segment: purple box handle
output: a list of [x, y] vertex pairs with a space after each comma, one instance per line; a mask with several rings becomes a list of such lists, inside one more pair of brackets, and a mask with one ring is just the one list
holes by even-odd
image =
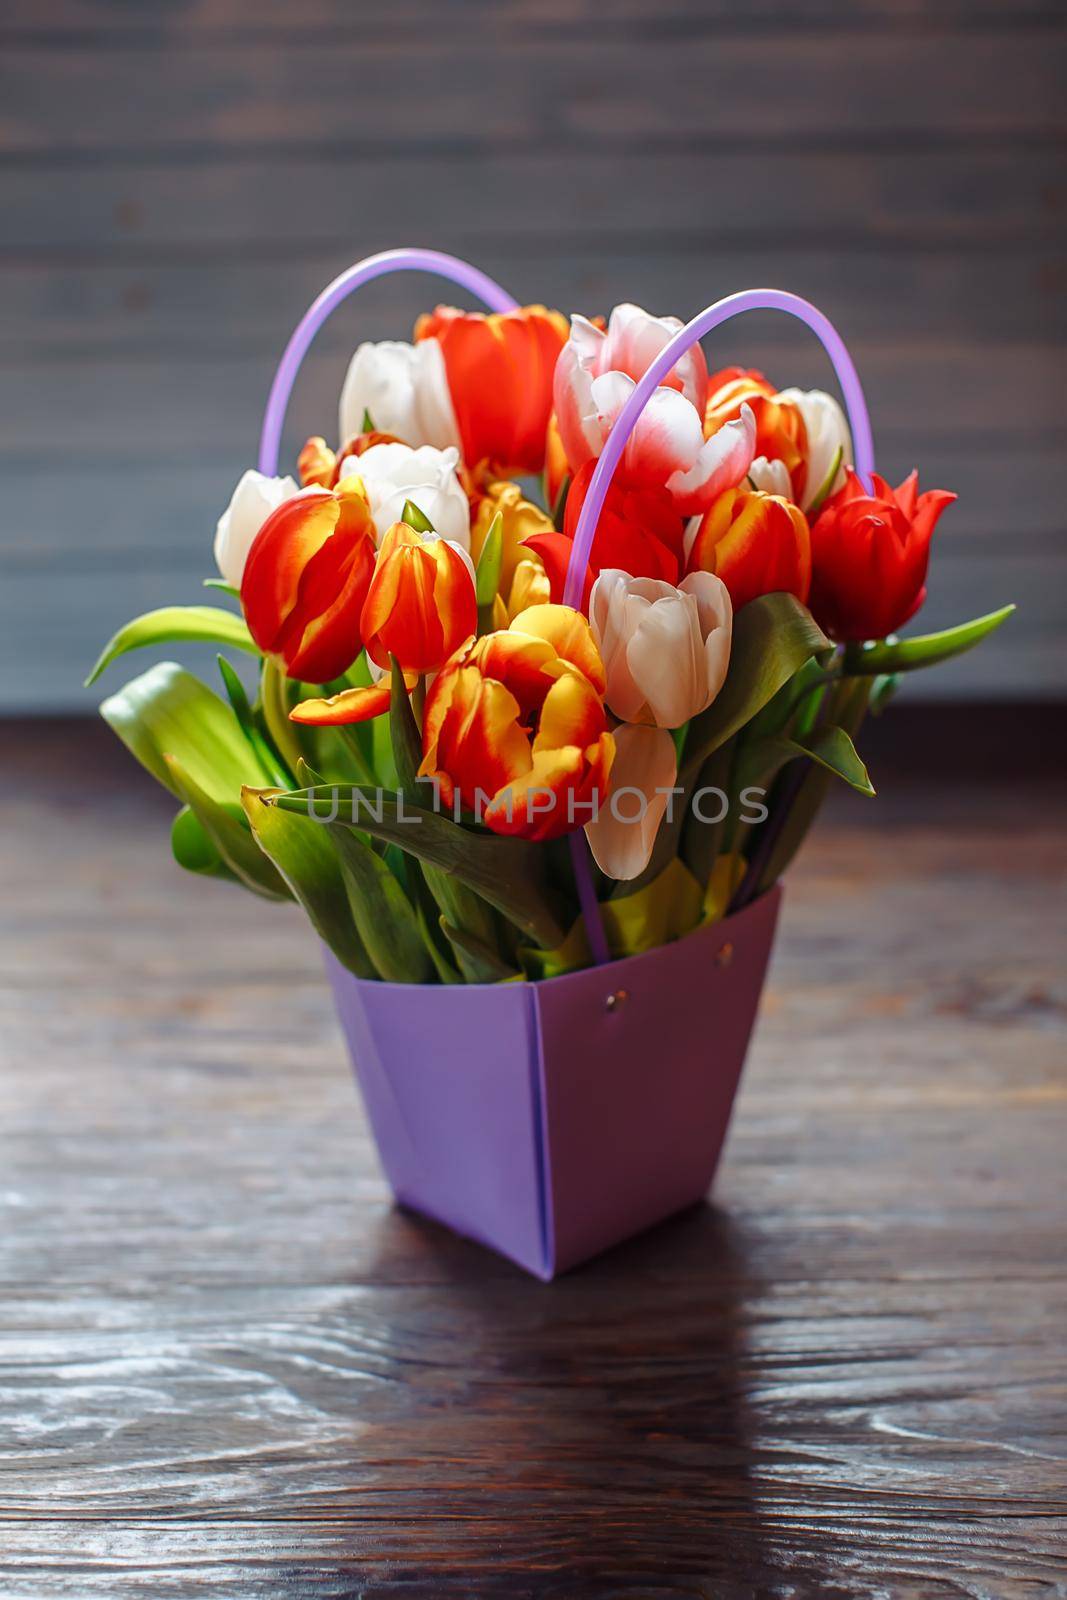
[[[727, 296], [709, 306], [678, 331], [639, 380], [620, 414], [594, 470], [575, 534], [564, 589], [563, 603], [580, 608], [585, 574], [597, 523], [615, 470], [640, 414], [655, 391], [682, 355], [703, 336], [742, 312], [760, 309], [779, 310], [798, 318], [817, 335], [829, 356], [843, 394], [854, 446], [856, 473], [869, 490], [873, 461], [873, 444], [869, 416], [858, 374], [840, 334], [819, 310], [801, 297], [776, 289], [753, 289]], [[519, 305], [499, 284], [469, 263], [451, 255], [417, 247], [403, 247], [367, 257], [338, 276], [319, 295], [301, 319], [288, 342], [271, 385], [260, 439], [259, 471], [270, 477], [277, 474], [281, 437], [289, 398], [301, 363], [316, 334], [333, 310], [354, 291], [375, 278], [404, 270], [418, 270], [446, 278], [483, 300], [492, 310], [506, 313]], [[584, 834], [579, 830], [570, 835], [571, 853], [581, 909], [594, 961], [598, 966], [611, 960]]]

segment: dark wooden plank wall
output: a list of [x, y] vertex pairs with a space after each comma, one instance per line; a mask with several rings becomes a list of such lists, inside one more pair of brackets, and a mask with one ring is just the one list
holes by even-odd
[[[472, 256], [522, 296], [593, 311], [626, 297], [686, 315], [723, 291], [769, 280], [814, 298], [841, 324], [868, 384], [883, 469], [892, 477], [920, 462], [928, 481], [959, 489], [962, 503], [944, 521], [926, 618], [935, 626], [1016, 598], [1025, 614], [983, 651], [917, 683], [912, 692], [980, 696], [1054, 695], [1067, 668], [1067, 458], [1064, 453], [1066, 14], [1061, 4], [975, 0], [752, 0], [600, 0], [391, 0], [390, 5], [280, 0], [7, 0], [0, 23], [1, 382], [5, 391], [0, 531], [0, 708], [88, 707], [78, 683], [102, 636], [140, 607], [198, 597], [215, 518], [241, 468], [250, 462], [271, 368], [297, 315], [328, 277], [367, 251], [407, 241]], [[358, 337], [402, 334], [438, 285], [406, 277], [371, 288], [328, 326], [297, 389], [292, 431], [330, 431], [343, 364]], [[767, 317], [717, 339], [713, 355], [763, 364], [782, 382], [827, 382], [826, 362], [799, 329]]]

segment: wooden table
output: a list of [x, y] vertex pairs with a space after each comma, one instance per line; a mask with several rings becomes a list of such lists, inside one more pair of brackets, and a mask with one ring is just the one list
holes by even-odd
[[0, 1591], [7, 1600], [44, 1596], [338, 1597], [343, 1596], [1027, 1596], [1064, 1593], [1064, 1159], [1063, 860], [1054, 789], [892, 784], [874, 805], [847, 796], [823, 824], [790, 882], [782, 934], [715, 1201], [546, 1288], [476, 1247], [391, 1208], [357, 1101], [312, 942], [295, 910], [263, 908], [228, 887], [184, 878], [167, 857], [168, 806], [97, 729], [7, 724], [0, 844], [4, 882], [0, 1084]]

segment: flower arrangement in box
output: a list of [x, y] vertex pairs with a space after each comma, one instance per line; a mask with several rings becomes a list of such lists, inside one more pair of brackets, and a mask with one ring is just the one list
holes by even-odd
[[[263, 899], [299, 901], [321, 942], [381, 1154], [397, 1197], [548, 1276], [702, 1195], [714, 1171], [762, 986], [783, 875], [834, 780], [874, 794], [855, 741], [865, 715], [882, 711], [902, 675], [969, 649], [1004, 620], [1011, 607], [939, 634], [897, 637], [923, 602], [931, 537], [953, 494], [877, 477], [860, 383], [839, 336], [815, 308], [781, 291], [750, 291], [717, 303], [687, 324], [622, 304], [603, 320], [518, 304], [474, 268], [432, 252], [405, 250], [370, 258], [330, 285], [294, 332], [269, 399], [258, 470], [245, 473], [217, 525], [215, 556], [227, 605], [169, 607], [135, 619], [107, 644], [92, 677], [130, 650], [172, 640], [207, 639], [255, 661], [255, 688], [220, 654], [221, 694], [172, 663], [154, 667], [103, 703], [102, 716], [179, 803], [171, 844], [182, 867], [242, 885]], [[371, 276], [406, 267], [439, 272], [481, 297], [488, 314], [441, 307], [419, 319], [412, 343], [361, 344], [344, 379], [335, 439], [309, 438], [289, 475], [278, 477], [278, 451], [288, 394], [312, 335], [337, 303]], [[845, 396], [786, 388], [749, 369], [710, 371], [699, 339], [736, 313], [761, 306], [801, 317], [824, 343]]]

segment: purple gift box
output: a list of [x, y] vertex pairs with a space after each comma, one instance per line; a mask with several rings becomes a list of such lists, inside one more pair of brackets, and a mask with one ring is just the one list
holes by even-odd
[[358, 979], [326, 954], [334, 996], [383, 1166], [398, 1202], [490, 1247], [545, 1281], [697, 1201], [706, 1194], [720, 1156], [761, 993], [775, 930], [781, 893], [777, 887], [733, 916], [650, 952], [544, 981], [478, 985], [404, 985]]

